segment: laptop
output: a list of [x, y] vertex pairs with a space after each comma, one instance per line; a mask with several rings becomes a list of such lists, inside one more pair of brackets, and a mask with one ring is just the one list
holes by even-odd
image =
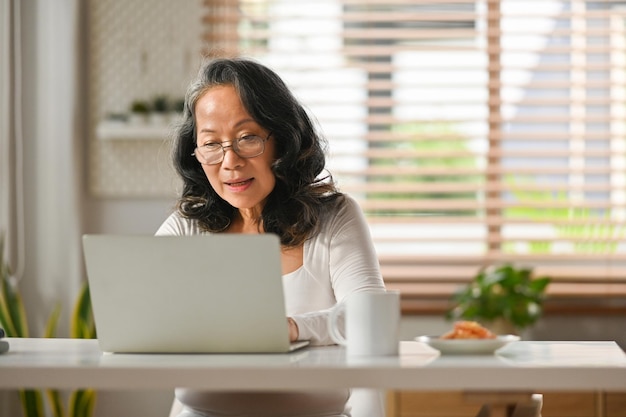
[[98, 340], [102, 351], [112, 353], [283, 353], [295, 350], [307, 345], [307, 341], [289, 342], [280, 259], [280, 246], [278, 237], [271, 234], [214, 234], [190, 236], [97, 235], [83, 235], [83, 249]]

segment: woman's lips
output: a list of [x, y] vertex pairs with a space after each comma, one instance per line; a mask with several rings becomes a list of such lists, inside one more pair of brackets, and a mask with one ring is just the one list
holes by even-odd
[[252, 183], [253, 179], [254, 178], [238, 181], [225, 182], [226, 186], [235, 191], [241, 191], [247, 188]]

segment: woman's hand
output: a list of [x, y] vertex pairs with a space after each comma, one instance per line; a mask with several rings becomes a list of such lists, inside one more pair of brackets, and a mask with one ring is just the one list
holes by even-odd
[[287, 318], [289, 332], [289, 336], [290, 342], [292, 342], [298, 340], [299, 334], [299, 330], [297, 325], [295, 321], [290, 317]]

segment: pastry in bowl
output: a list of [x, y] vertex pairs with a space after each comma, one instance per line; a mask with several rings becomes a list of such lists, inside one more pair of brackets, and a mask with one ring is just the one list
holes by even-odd
[[460, 355], [493, 354], [499, 349], [511, 342], [520, 340], [519, 336], [513, 335], [496, 335], [491, 331], [478, 323], [473, 321], [456, 321], [452, 330], [441, 335], [435, 336], [420, 336], [416, 337], [417, 341], [422, 342], [439, 351], [444, 355]]
[[443, 339], [492, 339], [497, 338], [495, 334], [475, 321], [458, 321], [454, 323], [453, 329], [439, 337]]

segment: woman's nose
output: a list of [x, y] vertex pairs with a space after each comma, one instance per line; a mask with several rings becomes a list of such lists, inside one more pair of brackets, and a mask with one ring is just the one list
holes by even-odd
[[226, 168], [235, 168], [240, 166], [244, 163], [242, 162], [244, 158], [242, 158], [236, 153], [231, 145], [223, 146], [224, 155], [222, 163], [222, 166]]

